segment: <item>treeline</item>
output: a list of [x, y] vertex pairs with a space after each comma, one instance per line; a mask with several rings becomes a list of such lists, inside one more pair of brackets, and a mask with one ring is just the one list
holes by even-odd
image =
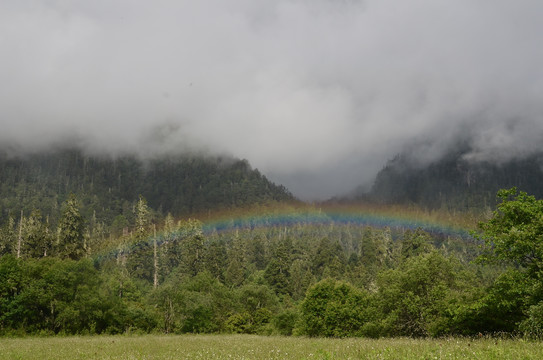
[[53, 227], [58, 223], [61, 205], [74, 193], [82, 205], [81, 210], [83, 218], [99, 227], [101, 231], [115, 235], [133, 221], [133, 207], [140, 194], [144, 196], [159, 218], [171, 213], [175, 216], [184, 216], [206, 211], [232, 208], [283, 201], [294, 201], [293, 197], [285, 187], [273, 184], [256, 169], [252, 169], [247, 161], [226, 157], [216, 157], [201, 155], [181, 155], [167, 154], [144, 160], [133, 155], [120, 155], [116, 157], [101, 155], [90, 155], [77, 148], [63, 148], [44, 152], [12, 155], [0, 148], [0, 222], [6, 222], [11, 217], [16, 219], [22, 211], [27, 216], [36, 208]]
[[[64, 204], [59, 230], [49, 253], [32, 252], [33, 245], [17, 253], [17, 245], [4, 246], [0, 260], [0, 333], [5, 334], [91, 334], [141, 332], [188, 333], [238, 333], [325, 336], [421, 336], [470, 335], [503, 332], [539, 335], [543, 329], [541, 278], [541, 251], [534, 233], [541, 234], [543, 202], [512, 191], [502, 193], [502, 204], [491, 220], [482, 226], [483, 235], [477, 240], [430, 234], [422, 230], [376, 228], [351, 224], [309, 224], [301, 222], [285, 227], [243, 228], [220, 232], [205, 230], [197, 220], [176, 221], [169, 215], [160, 223], [153, 223], [146, 201], [141, 197], [134, 208], [136, 221], [129, 231], [101, 247], [85, 248], [83, 228], [76, 226], [79, 221], [76, 201]], [[7, 225], [11, 232], [8, 243], [18, 243], [17, 224]], [[482, 251], [478, 250], [480, 244], [488, 244]], [[6, 231], [2, 235], [2, 243], [6, 243]], [[514, 249], [513, 256], [505, 249]]]

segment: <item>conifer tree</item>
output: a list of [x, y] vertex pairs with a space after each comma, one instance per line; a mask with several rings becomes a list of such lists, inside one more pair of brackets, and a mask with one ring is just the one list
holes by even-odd
[[277, 294], [287, 294], [289, 291], [290, 271], [292, 247], [292, 241], [288, 237], [281, 240], [273, 252], [273, 256], [266, 268], [264, 273], [264, 277], [268, 283], [274, 290]]
[[141, 194], [135, 208], [135, 220], [136, 224], [135, 233], [136, 238], [140, 240], [144, 238], [148, 235], [148, 227], [150, 223], [150, 211], [145, 198]]
[[237, 232], [234, 238], [228, 251], [227, 267], [225, 271], [225, 279], [226, 283], [234, 287], [240, 286], [245, 279], [246, 261], [245, 250], [242, 242]]
[[169, 212], [168, 212], [165, 218], [164, 222], [164, 226], [163, 230], [165, 234], [165, 235], [169, 235], [175, 231], [175, 225], [173, 217], [171, 213]]
[[9, 216], [8, 220], [0, 230], [0, 256], [5, 254], [14, 253], [16, 246], [16, 240], [15, 221], [12, 216]]
[[402, 241], [401, 246], [401, 255], [403, 259], [420, 255], [431, 251], [433, 247], [431, 243], [432, 239], [430, 235], [426, 232], [420, 228], [413, 231], [409, 230], [405, 231]]
[[204, 239], [202, 227], [202, 223], [196, 220], [190, 219], [189, 220], [180, 224], [180, 230], [182, 239], [180, 244], [181, 250], [180, 266], [184, 273], [194, 276], [204, 269]]
[[81, 259], [85, 255], [84, 238], [84, 221], [79, 210], [79, 205], [75, 196], [72, 193], [64, 205], [64, 210], [58, 226], [58, 255], [63, 258], [69, 258], [75, 260]]
[[43, 223], [41, 212], [38, 210], [33, 210], [29, 217], [24, 219], [22, 227], [22, 235], [21, 256], [23, 257], [40, 258], [48, 255], [51, 251], [52, 242], [50, 236], [47, 225]]
[[224, 282], [224, 273], [227, 266], [227, 251], [224, 242], [216, 239], [213, 239], [208, 245], [204, 254], [204, 263], [205, 269], [210, 273], [217, 279], [222, 282]]
[[144, 197], [140, 195], [139, 199], [134, 206], [134, 216], [135, 226], [132, 240], [136, 240], [136, 243], [132, 243], [129, 249], [129, 255], [126, 259], [126, 265], [130, 275], [139, 278], [154, 282], [155, 271], [154, 256], [154, 247], [148, 241], [150, 233], [150, 210]]

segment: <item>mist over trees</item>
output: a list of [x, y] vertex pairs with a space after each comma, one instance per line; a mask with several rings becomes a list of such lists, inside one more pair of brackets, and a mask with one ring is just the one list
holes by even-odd
[[90, 155], [77, 148], [62, 148], [38, 153], [11, 155], [5, 151], [0, 151], [0, 221], [6, 221], [9, 217], [17, 218], [22, 210], [26, 217], [35, 209], [52, 224], [56, 224], [59, 219], [61, 205], [71, 194], [75, 194], [82, 205], [81, 214], [92, 230], [108, 234], [119, 235], [134, 219], [132, 211], [140, 195], [146, 198], [155, 216], [161, 218], [170, 213], [176, 216], [193, 214], [209, 211], [282, 201], [291, 201], [295, 199], [285, 187], [272, 183], [256, 169], [252, 169], [248, 162], [227, 157], [215, 157], [200, 155], [165, 155], [154, 158], [144, 159], [131, 155], [112, 157], [104, 155]]
[[[203, 157], [163, 157], [144, 160], [129, 156], [114, 158], [90, 156], [74, 149], [15, 157], [4, 154], [0, 161], [2, 184], [0, 235], [0, 335], [49, 334], [113, 334], [138, 332], [275, 334], [341, 337], [352, 336], [379, 337], [406, 336], [416, 337], [507, 333], [538, 337], [543, 333], [541, 277], [543, 257], [541, 248], [543, 201], [514, 188], [499, 191], [497, 198], [490, 199], [489, 189], [502, 184], [519, 183], [526, 187], [537, 186], [539, 157], [500, 165], [468, 162], [461, 152], [421, 168], [403, 158], [394, 159], [378, 176], [368, 199], [395, 204], [398, 213], [408, 209], [396, 204], [420, 204], [420, 215], [433, 216], [439, 212], [448, 219], [464, 215], [484, 219], [474, 236], [461, 232], [431, 232], [401, 224], [393, 227], [364, 225], [338, 221], [320, 209], [297, 202], [285, 187], [274, 185], [245, 161]], [[286, 209], [289, 218], [285, 225], [250, 219], [223, 225], [205, 224], [191, 217], [199, 213], [207, 215], [214, 211], [234, 214], [245, 206], [272, 212], [275, 207]]]
[[280, 0], [269, 2], [230, 0], [227, 4], [220, 0], [164, 2], [159, 8], [146, 2], [111, 1], [87, 3], [59, 1], [33, 2], [31, 12], [26, 2], [5, 0], [0, 3], [0, 22], [3, 26], [0, 101], [0, 143], [41, 150], [70, 138], [97, 151], [154, 153], [164, 149], [186, 151], [205, 149], [218, 153], [230, 153], [247, 159], [276, 182], [286, 185], [296, 196], [311, 200], [323, 200], [371, 181], [385, 161], [415, 140], [428, 142], [426, 154], [433, 157], [459, 138], [469, 136], [476, 156], [490, 158], [530, 155], [539, 151], [543, 138], [541, 90], [543, 86], [540, 43], [542, 3], [535, 1], [512, 2], [508, 0], [466, 2], [449, 1], [439, 5], [425, 1], [399, 3], [395, 0], [304, 1]]
[[[443, 2], [386, 0], [162, 1], [159, 6], [147, 1], [5, 1], [0, 2], [0, 273], [0, 335], [172, 333], [245, 333], [342, 337], [351, 336], [439, 336], [507, 333], [543, 337], [542, 237], [543, 129], [543, 53], [541, 45], [543, 1], [447, 1]], [[321, 203], [303, 204], [295, 196], [314, 202], [347, 193], [360, 183], [366, 187], [351, 199], [338, 199], [350, 206], [385, 208], [399, 217], [416, 213], [424, 219], [416, 227], [383, 219], [377, 226], [338, 220]], [[265, 215], [278, 209], [288, 212], [284, 225], [267, 220]], [[427, 222], [443, 221], [447, 225], [461, 225], [462, 231], [438, 231]], [[246, 210], [265, 217], [263, 223], [249, 217], [237, 223], [232, 218]], [[203, 221], [219, 214], [228, 219], [221, 225]], [[483, 222], [473, 235], [467, 235], [476, 218]]]
[[366, 192], [359, 191], [357, 198], [388, 204], [413, 204], [431, 209], [441, 209], [449, 211], [467, 211], [478, 212], [491, 210], [495, 208], [497, 204], [496, 192], [503, 188], [517, 187], [537, 197], [543, 197], [543, 190], [541, 186], [543, 182], [543, 154], [539, 153], [534, 155], [511, 159], [476, 159], [469, 148], [460, 146], [455, 150], [451, 150], [440, 157], [430, 162], [418, 159], [413, 154], [401, 153], [387, 163], [383, 169], [378, 173], [370, 190]]

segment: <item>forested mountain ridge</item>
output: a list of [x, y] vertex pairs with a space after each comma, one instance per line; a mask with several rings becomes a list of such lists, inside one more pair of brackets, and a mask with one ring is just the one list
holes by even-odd
[[21, 210], [26, 214], [38, 208], [44, 216], [54, 223], [59, 215], [60, 206], [71, 193], [75, 194], [82, 206], [81, 210], [84, 217], [110, 225], [116, 217], [122, 216], [129, 220], [133, 215], [133, 207], [140, 195], [147, 199], [149, 206], [160, 214], [172, 213], [175, 217], [204, 211], [259, 204], [274, 201], [294, 200], [292, 194], [283, 186], [272, 183], [256, 169], [252, 169], [247, 161], [230, 158], [192, 155], [165, 155], [144, 160], [132, 155], [113, 157], [89, 155], [74, 147], [54, 150], [47, 152], [13, 156], [4, 151], [0, 151], [0, 222], [5, 222], [9, 216], [17, 217]]
[[539, 198], [543, 196], [543, 153], [520, 159], [516, 159], [500, 162], [470, 160], [467, 156], [469, 149], [460, 149], [449, 153], [440, 159], [428, 164], [421, 164], [407, 154], [401, 154], [389, 161], [386, 165], [377, 175], [370, 191], [363, 194], [359, 193], [356, 197], [367, 199], [380, 203], [389, 204], [414, 204], [431, 209], [442, 209], [452, 211], [479, 211], [496, 207], [496, 193], [498, 189], [516, 187]]
[[[0, 229], [0, 336], [34, 334], [111, 334], [140, 332], [187, 333], [242, 333], [347, 337], [434, 336], [521, 333], [531, 337], [543, 334], [541, 281], [543, 277], [543, 254], [539, 245], [542, 226], [543, 201], [513, 189], [500, 191], [498, 209], [470, 238], [454, 232], [434, 233], [388, 221], [371, 223], [353, 221], [353, 217], [336, 217], [336, 207], [329, 214], [313, 207], [282, 203], [289, 210], [275, 222], [270, 213], [263, 225], [253, 216], [239, 222], [229, 219], [230, 227], [183, 218], [177, 221], [170, 212], [176, 203], [172, 193], [192, 199], [193, 211], [213, 202], [224, 207], [255, 203], [254, 212], [276, 208], [280, 200], [293, 198], [284, 188], [273, 185], [244, 161], [196, 158], [163, 158], [145, 161], [132, 157], [114, 159], [90, 157], [77, 150], [63, 150], [54, 154], [30, 155], [25, 158], [4, 157], [1, 162], [3, 210], [10, 214]], [[237, 210], [227, 209], [228, 216], [234, 216]], [[24, 214], [13, 213], [18, 204]], [[207, 197], [216, 188], [216, 198]], [[428, 212], [434, 220], [437, 212]]]

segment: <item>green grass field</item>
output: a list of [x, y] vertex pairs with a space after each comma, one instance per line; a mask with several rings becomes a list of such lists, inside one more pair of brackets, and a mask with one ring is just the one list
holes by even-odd
[[57, 360], [68, 359], [539, 359], [543, 358], [543, 343], [522, 340], [484, 339], [408, 339], [404, 338], [371, 340], [367, 339], [323, 339], [292, 337], [269, 337], [242, 335], [199, 335], [189, 336], [146, 335], [142, 336], [113, 336], [4, 338], [0, 339], [0, 359], [53, 359]]

